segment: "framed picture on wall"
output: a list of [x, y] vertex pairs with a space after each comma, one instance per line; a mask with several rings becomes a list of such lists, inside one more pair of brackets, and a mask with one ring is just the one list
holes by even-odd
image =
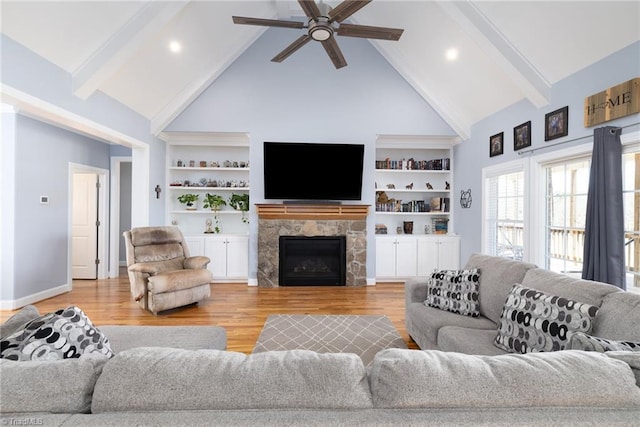
[[568, 106], [556, 110], [545, 115], [545, 141], [551, 140], [568, 135]]
[[504, 132], [501, 132], [490, 137], [489, 145], [490, 151], [490, 158], [498, 155], [502, 155], [504, 150]]
[[531, 121], [529, 121], [514, 127], [514, 151], [522, 149], [531, 145]]

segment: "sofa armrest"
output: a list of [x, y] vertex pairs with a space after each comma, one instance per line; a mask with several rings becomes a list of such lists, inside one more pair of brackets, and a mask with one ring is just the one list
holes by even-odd
[[140, 273], [152, 275], [156, 275], [161, 271], [159, 267], [158, 263], [136, 263], [129, 266], [128, 269], [129, 272]]
[[210, 262], [210, 258], [203, 256], [192, 256], [184, 259], [184, 269], [205, 269]]
[[427, 297], [427, 290], [428, 278], [413, 278], [406, 281], [404, 286], [405, 286], [405, 301], [407, 308], [411, 303], [416, 302], [423, 303]]

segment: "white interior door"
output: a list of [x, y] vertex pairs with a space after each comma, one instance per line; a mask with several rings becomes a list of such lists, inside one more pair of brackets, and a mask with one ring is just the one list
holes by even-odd
[[97, 279], [97, 266], [96, 262], [97, 256], [98, 230], [98, 175], [94, 173], [73, 173], [72, 214], [72, 279]]

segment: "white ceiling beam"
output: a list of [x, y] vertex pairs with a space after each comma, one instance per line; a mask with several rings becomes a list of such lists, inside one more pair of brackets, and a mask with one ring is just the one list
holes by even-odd
[[187, 5], [188, 1], [162, 2], [149, 1], [145, 3], [131, 19], [105, 43], [90, 56], [79, 68], [72, 73], [73, 94], [84, 100], [90, 96], [127, 61], [130, 56], [151, 36], [159, 31]]
[[503, 70], [522, 91], [526, 98], [537, 108], [541, 108], [549, 104], [550, 98], [550, 84], [541, 74], [473, 3], [471, 0], [463, 1], [441, 1], [436, 3], [458, 24]]

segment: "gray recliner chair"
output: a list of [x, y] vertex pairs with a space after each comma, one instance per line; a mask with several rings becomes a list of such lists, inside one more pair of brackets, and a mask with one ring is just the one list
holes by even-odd
[[195, 303], [210, 297], [210, 283], [213, 277], [207, 266], [210, 260], [207, 256], [190, 256], [187, 245], [179, 228], [171, 226], [159, 226], [157, 227], [139, 227], [124, 232], [128, 273], [132, 296], [141, 306], [155, 314], [162, 311]]

